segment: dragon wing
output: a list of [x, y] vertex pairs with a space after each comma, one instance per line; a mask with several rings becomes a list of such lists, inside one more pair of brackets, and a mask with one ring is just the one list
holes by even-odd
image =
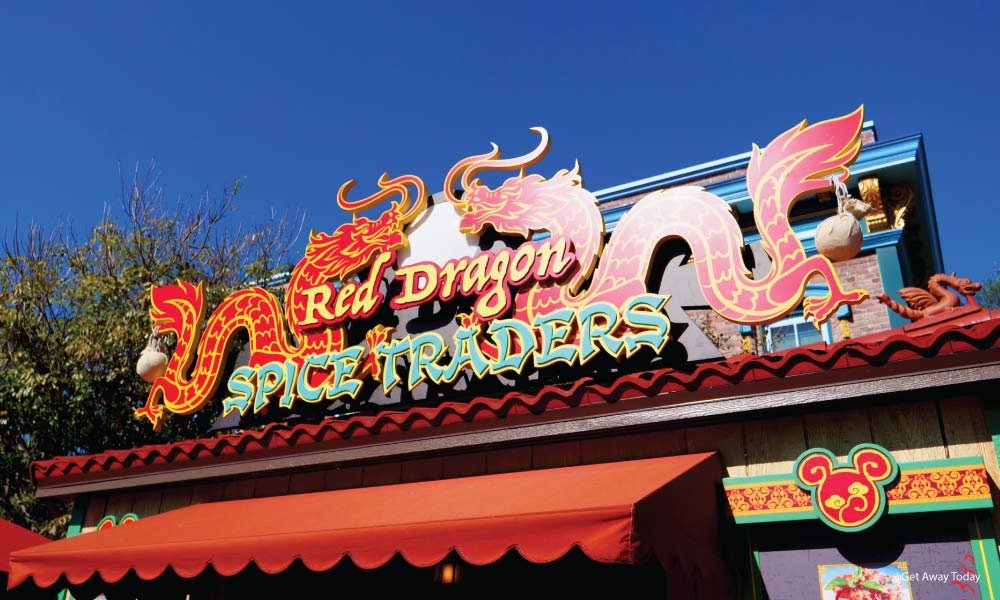
[[922, 310], [936, 303], [938, 299], [924, 289], [913, 287], [907, 287], [899, 290], [899, 294], [907, 303], [910, 307], [918, 310]]

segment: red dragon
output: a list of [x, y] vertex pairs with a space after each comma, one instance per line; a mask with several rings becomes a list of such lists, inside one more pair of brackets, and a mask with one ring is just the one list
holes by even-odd
[[887, 305], [890, 309], [904, 317], [914, 321], [940, 314], [955, 311], [962, 307], [958, 294], [951, 292], [947, 288], [952, 288], [959, 292], [966, 300], [965, 306], [978, 307], [978, 302], [975, 298], [975, 294], [982, 288], [982, 284], [966, 278], [959, 278], [953, 271], [950, 275], [944, 274], [936, 274], [931, 276], [928, 281], [928, 290], [915, 287], [900, 288], [899, 293], [909, 306], [904, 306], [896, 302], [886, 294], [880, 294], [877, 298], [880, 303]]
[[[463, 232], [477, 235], [488, 225], [503, 234], [525, 236], [544, 231], [556, 239], [568, 239], [580, 265], [566, 285], [537, 284], [520, 292], [515, 299], [515, 317], [527, 322], [558, 307], [577, 307], [604, 300], [620, 306], [629, 298], [646, 292], [649, 267], [658, 247], [670, 238], [682, 238], [691, 248], [700, 284], [709, 305], [724, 318], [746, 324], [765, 324], [784, 317], [802, 302], [804, 315], [818, 325], [830, 318], [840, 305], [860, 303], [869, 293], [862, 289], [844, 290], [830, 259], [818, 255], [809, 258], [789, 223], [789, 212], [801, 197], [831, 189], [831, 176], [845, 183], [849, 178], [848, 166], [859, 156], [863, 107], [847, 115], [810, 126], [804, 121], [780, 135], [762, 150], [754, 144], [746, 177], [762, 247], [773, 259], [769, 273], [761, 279], [754, 279], [742, 260], [743, 236], [727, 202], [700, 187], [688, 186], [652, 192], [635, 204], [619, 222], [605, 251], [604, 226], [596, 198], [582, 187], [579, 165], [556, 173], [550, 180], [523, 170], [539, 162], [549, 148], [549, 136], [543, 128], [533, 128], [543, 140], [531, 154], [507, 160], [495, 144], [487, 154], [471, 156], [454, 165], [445, 179], [444, 195], [464, 212], [459, 226]], [[495, 188], [488, 188], [476, 176], [484, 170], [522, 170]], [[830, 289], [827, 296], [803, 299], [806, 283], [816, 277], [824, 279]], [[464, 193], [459, 199], [454, 190], [460, 186]]]
[[[177, 334], [177, 344], [164, 375], [154, 381], [145, 405], [136, 410], [136, 414], [149, 420], [156, 430], [162, 425], [164, 407], [176, 414], [190, 414], [201, 409], [214, 394], [222, 378], [222, 366], [233, 346], [232, 341], [241, 329], [248, 332], [250, 348], [249, 366], [256, 367], [274, 361], [293, 360], [301, 366], [303, 357], [338, 351], [347, 346], [344, 325], [308, 329], [302, 325], [307, 307], [301, 291], [335, 280], [346, 281], [371, 263], [380, 252], [394, 252], [408, 244], [403, 228], [423, 210], [427, 201], [426, 187], [419, 177], [408, 175], [389, 180], [387, 173], [379, 179], [380, 191], [364, 200], [348, 201], [345, 196], [355, 183], [352, 179], [343, 185], [338, 194], [339, 207], [356, 215], [353, 220], [340, 226], [331, 234], [311, 233], [304, 257], [295, 266], [289, 279], [284, 312], [275, 296], [263, 288], [255, 287], [235, 292], [224, 299], [205, 324], [206, 309], [202, 283], [195, 285], [184, 281], [151, 289], [151, 317], [160, 332]], [[396, 195], [402, 197], [374, 220], [356, 214]], [[372, 340], [384, 337], [385, 331], [376, 329], [371, 332]], [[407, 186], [416, 188], [412, 196]], [[291, 336], [285, 329], [286, 317]], [[367, 368], [375, 366], [368, 360]]]

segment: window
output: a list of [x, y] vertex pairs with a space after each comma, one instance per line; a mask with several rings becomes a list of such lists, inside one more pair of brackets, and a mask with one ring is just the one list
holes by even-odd
[[813, 322], [804, 318], [800, 315], [787, 318], [765, 326], [767, 351], [773, 352], [820, 342], [831, 342], [829, 323], [824, 324], [818, 329], [814, 326]]

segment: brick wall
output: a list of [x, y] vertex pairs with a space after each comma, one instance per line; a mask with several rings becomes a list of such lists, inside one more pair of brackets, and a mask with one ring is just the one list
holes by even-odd
[[[869, 291], [870, 297], [861, 303], [852, 307], [853, 318], [848, 323], [852, 339], [890, 328], [888, 313], [886, 307], [875, 300], [876, 296], [884, 292], [878, 263], [875, 254], [872, 253], [836, 264], [837, 271], [845, 289], [864, 289]], [[832, 318], [831, 323], [833, 341], [842, 341], [843, 337], [840, 323]]]
[[738, 325], [723, 318], [710, 309], [693, 309], [687, 311], [694, 324], [702, 330], [705, 334], [720, 350], [727, 357], [743, 354], [742, 336], [738, 329]]

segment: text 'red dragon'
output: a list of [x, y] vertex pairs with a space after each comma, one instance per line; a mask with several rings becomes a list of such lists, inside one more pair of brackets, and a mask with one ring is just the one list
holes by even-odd
[[[780, 135], [762, 150], [754, 144], [746, 178], [763, 249], [773, 258], [769, 273], [761, 279], [754, 279], [742, 258], [744, 238], [727, 202], [700, 187], [686, 186], [650, 193], [634, 205], [619, 222], [605, 250], [604, 224], [596, 198], [582, 187], [579, 165], [556, 173], [550, 180], [522, 171], [540, 161], [549, 148], [549, 136], [543, 128], [532, 129], [543, 138], [537, 149], [522, 157], [503, 160], [496, 144], [490, 153], [468, 157], [454, 165], [445, 179], [444, 195], [464, 212], [459, 226], [464, 233], [479, 234], [487, 225], [504, 234], [526, 236], [544, 231], [555, 239], [568, 239], [580, 265], [566, 285], [537, 284], [517, 295], [515, 316], [527, 322], [558, 307], [579, 306], [605, 300], [620, 306], [625, 299], [645, 292], [650, 264], [658, 246], [670, 238], [682, 238], [691, 248], [701, 288], [710, 306], [723, 317], [744, 324], [765, 324], [784, 317], [803, 302], [803, 313], [818, 325], [829, 319], [841, 305], [858, 303], [869, 295], [864, 289], [844, 290], [831, 261], [823, 256], [808, 257], [789, 222], [789, 212], [800, 197], [831, 189], [831, 175], [845, 183], [849, 178], [848, 166], [859, 156], [863, 107], [847, 115], [808, 126], [805, 121]], [[523, 170], [495, 188], [488, 188], [475, 176], [485, 170]], [[807, 282], [818, 275], [830, 286], [827, 296], [802, 300]], [[460, 198], [454, 190], [464, 190]]]
[[[374, 220], [359, 216], [340, 226], [331, 234], [311, 233], [304, 257], [294, 267], [289, 280], [284, 311], [274, 295], [258, 286], [238, 291], [226, 297], [204, 325], [206, 309], [202, 285], [185, 282], [153, 288], [150, 313], [154, 324], [161, 332], [177, 334], [177, 344], [164, 375], [155, 380], [144, 405], [135, 412], [138, 416], [148, 419], [157, 430], [161, 425], [164, 407], [176, 414], [190, 414], [201, 409], [214, 394], [223, 376], [222, 368], [237, 333], [244, 329], [249, 335], [249, 366], [254, 367], [273, 361], [294, 361], [300, 365], [304, 357], [338, 351], [346, 346], [346, 335], [342, 323], [317, 329], [304, 326], [305, 308], [302, 291], [335, 280], [345, 281], [369, 265], [379, 253], [392, 252], [406, 246], [407, 239], [402, 229], [426, 207], [427, 196], [425, 184], [417, 177], [409, 175], [391, 179], [384, 175], [378, 182], [382, 190], [364, 200], [348, 201], [345, 196], [354, 184], [353, 180], [344, 184], [338, 194], [338, 206], [352, 213], [360, 212], [398, 194], [402, 197]], [[372, 335], [381, 336], [385, 332], [373, 330]], [[286, 333], [285, 318], [292, 337]], [[412, 196], [407, 186], [416, 188]]]

